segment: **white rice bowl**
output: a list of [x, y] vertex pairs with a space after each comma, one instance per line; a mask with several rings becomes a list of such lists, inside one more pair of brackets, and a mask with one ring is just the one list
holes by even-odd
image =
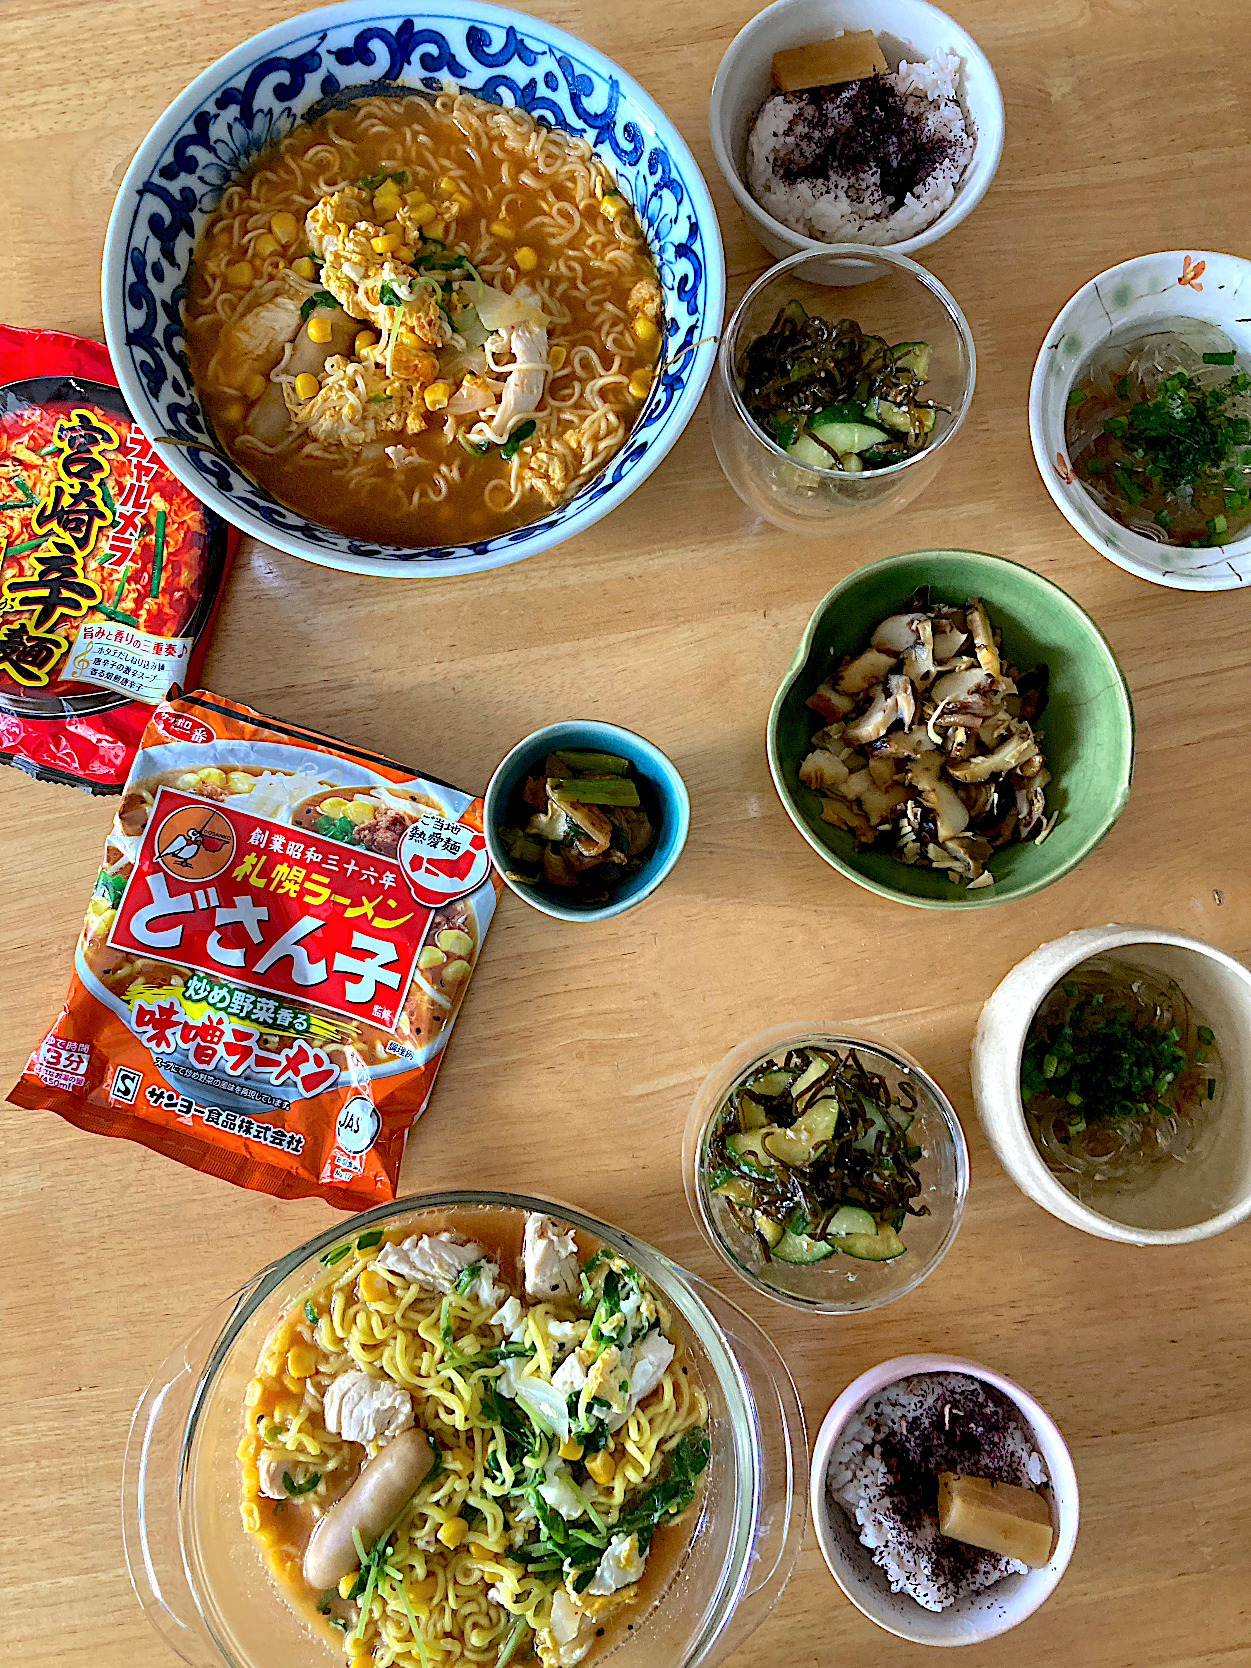
[[914, 237], [935, 222], [951, 205], [975, 152], [976, 130], [960, 96], [963, 60], [952, 50], [941, 51], [922, 63], [901, 62], [897, 71], [884, 77], [904, 98], [910, 110], [922, 118], [926, 132], [950, 140], [951, 151], [925, 181], [919, 195], [909, 192], [900, 204], [883, 194], [879, 180], [832, 175], [825, 180], [785, 182], [775, 174], [774, 162], [785, 150], [784, 139], [795, 113], [792, 94], [775, 93], [764, 103], [750, 131], [747, 154], [747, 184], [755, 201], [772, 217], [795, 232], [818, 241], [889, 245]]
[[[902, 1526], [890, 1507], [896, 1490], [879, 1448], [887, 1433], [929, 1411], [944, 1395], [973, 1386], [982, 1391], [994, 1389], [961, 1373], [927, 1373], [900, 1380], [873, 1395], [848, 1421], [829, 1459], [825, 1487], [829, 1509], [844, 1511], [856, 1527], [860, 1540], [887, 1577], [893, 1592], [905, 1592], [927, 1610], [937, 1612], [1013, 1573], [1027, 1573], [1027, 1567], [1017, 1560], [986, 1553], [956, 1588], [944, 1581], [935, 1561], [941, 1547], [954, 1545], [940, 1534], [936, 1517]], [[1042, 1457], [1025, 1435], [1020, 1415], [1014, 1408], [1012, 1426], [999, 1434], [1003, 1446], [999, 1458], [1017, 1473], [1008, 1480], [1036, 1488], [1049, 1483]]]

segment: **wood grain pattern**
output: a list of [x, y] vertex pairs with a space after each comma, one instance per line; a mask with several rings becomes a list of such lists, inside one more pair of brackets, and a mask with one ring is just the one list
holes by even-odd
[[[1025, 1201], [989, 1154], [970, 1111], [967, 1048], [980, 1004], [1010, 966], [1046, 938], [1111, 918], [1188, 929], [1241, 956], [1251, 951], [1246, 750], [1251, 593], [1186, 597], [1136, 581], [1094, 556], [1053, 509], [1033, 465], [1025, 422], [1029, 370], [1046, 327], [1077, 286], [1115, 261], [1153, 248], [1220, 247], [1251, 257], [1251, 162], [1243, 0], [951, 0], [998, 70], [1007, 105], [1007, 149], [988, 198], [926, 261], [965, 306], [978, 344], [980, 383], [967, 427], [935, 485], [890, 525], [840, 542], [790, 539], [753, 519], [720, 477], [702, 410], [662, 469], [609, 520], [562, 548], [482, 579], [399, 585], [328, 573], [245, 541], [207, 663], [208, 686], [478, 789], [511, 742], [537, 724], [579, 713], [627, 722], [667, 749], [687, 778], [694, 809], [687, 855], [652, 903], [616, 922], [573, 930], [505, 895], [430, 1111], [412, 1138], [401, 1178], [405, 1189], [476, 1184], [548, 1190], [623, 1224], [723, 1286], [772, 1333], [794, 1372], [812, 1430], [848, 1379], [882, 1358], [931, 1347], [972, 1355], [1020, 1379], [1051, 1410], [1071, 1443], [1082, 1489], [1083, 1526], [1070, 1572], [1046, 1607], [1011, 1636], [964, 1654], [971, 1668], [1227, 1668], [1248, 1660], [1251, 1231], [1154, 1255], [1084, 1238]], [[1140, 742], [1134, 794], [1116, 829], [1079, 869], [1040, 897], [954, 921], [873, 899], [816, 862], [780, 810], [763, 756], [764, 715], [810, 609], [833, 581], [876, 555], [945, 544], [1001, 552], [1063, 584], [1106, 631], [1132, 683]], [[4, 1109], [3, 1553], [9, 1590], [0, 1636], [17, 1668], [175, 1668], [129, 1593], [117, 1525], [120, 1466], [129, 1413], [151, 1371], [217, 1299], [332, 1217], [319, 1203], [280, 1204], [190, 1173], [133, 1145], [84, 1136], [52, 1116]], [[809, 1321], [734, 1288], [698, 1238], [681, 1193], [680, 1132], [696, 1084], [727, 1048], [767, 1022], [815, 1015], [880, 1027], [923, 1061], [956, 1100], [973, 1150], [970, 1207], [954, 1250], [926, 1286], [881, 1312], [839, 1323]], [[98, 263], [110, 202], [136, 144], [172, 96], [219, 53], [290, 11], [290, 0], [28, 1], [4, 9], [3, 273], [9, 321], [100, 335]], [[56, 1012], [112, 804], [6, 772], [0, 782], [4, 811], [3, 1088]], [[713, 71], [752, 0], [640, 0], [628, 7], [548, 0], [543, 13], [592, 41], [646, 84], [691, 141], [721, 212], [734, 301], [766, 263], [712, 165], [704, 114]], [[882, 1635], [843, 1600], [810, 1538], [784, 1602], [730, 1668], [777, 1660], [793, 1668], [921, 1668], [925, 1653]]]

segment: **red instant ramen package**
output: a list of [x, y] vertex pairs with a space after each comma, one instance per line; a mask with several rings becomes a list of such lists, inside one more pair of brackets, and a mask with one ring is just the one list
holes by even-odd
[[20, 1107], [52, 1109], [85, 1130], [132, 1139], [207, 1173], [283, 1198], [317, 1195], [353, 1212], [392, 1199], [408, 1130], [426, 1104], [501, 888], [482, 833], [482, 800], [381, 758], [202, 691], [157, 705], [131, 768], [75, 953], [75, 973], [59, 1017], [30, 1059], [10, 1099]]
[[154, 702], [195, 680], [238, 535], [169, 472], [134, 421], [118, 390], [107, 350], [99, 343], [52, 331], [0, 327], [0, 761], [15, 764], [38, 778], [111, 794], [120, 791]]

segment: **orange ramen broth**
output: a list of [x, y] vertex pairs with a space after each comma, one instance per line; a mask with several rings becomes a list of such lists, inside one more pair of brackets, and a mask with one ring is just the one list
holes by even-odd
[[[524, 281], [548, 317], [548, 372], [533, 439], [562, 458], [558, 497], [562, 503], [601, 470], [626, 439], [650, 387], [663, 337], [663, 316], [640, 326], [629, 297], [638, 281], [658, 279], [645, 238], [613, 179], [585, 142], [535, 123], [527, 114], [466, 96], [370, 98], [297, 128], [229, 186], [198, 244], [183, 309], [193, 379], [213, 428], [228, 454], [276, 498], [309, 519], [353, 537], [412, 547], [478, 541], [540, 518], [554, 506], [522, 481], [526, 447], [510, 461], [496, 445], [485, 455], [472, 455], [457, 439], [477, 418], [433, 410], [421, 434], [391, 433], [361, 449], [301, 433], [275, 450], [258, 445], [245, 428], [256, 391], [214, 380], [209, 369], [224, 327], [254, 288], [274, 279], [309, 251], [304, 216], [327, 193], [381, 172], [404, 172], [403, 192], [419, 191], [453, 217], [432, 225], [449, 249], [469, 256], [486, 282], [508, 292]], [[299, 235], [284, 244], [274, 237], [271, 220], [284, 211], [295, 217]], [[383, 447], [397, 441], [421, 459], [398, 468]]]
[[[316, 1521], [310, 1504], [298, 1498], [268, 1503], [250, 1490], [244, 1497], [256, 1500], [263, 1513], [264, 1555], [275, 1584], [294, 1613], [341, 1654], [344, 1634], [327, 1616], [347, 1617], [351, 1607], [332, 1598], [328, 1612], [319, 1610], [327, 1595], [309, 1587], [302, 1577], [303, 1558]], [[705, 1476], [691, 1506], [676, 1523], [659, 1525], [654, 1532], [642, 1576], [634, 1586], [636, 1601], [606, 1613], [599, 1622], [593, 1648], [584, 1660], [584, 1668], [594, 1668], [613, 1648], [642, 1627], [686, 1564], [703, 1509]], [[505, 1208], [468, 1206], [429, 1212], [386, 1231], [382, 1243], [396, 1243], [414, 1234], [449, 1232], [482, 1245], [486, 1256], [498, 1264], [501, 1282], [519, 1293], [523, 1291], [522, 1250], [525, 1212]], [[283, 1401], [283, 1394], [269, 1387], [262, 1399], [247, 1408], [238, 1456], [246, 1463], [253, 1461], [263, 1445], [259, 1433]], [[301, 1292], [262, 1350], [262, 1357], [276, 1340], [284, 1348], [308, 1335], [309, 1328], [300, 1325], [305, 1300], [333, 1287], [336, 1270], [327, 1270], [312, 1291]], [[698, 1369], [676, 1321], [667, 1330], [678, 1348], [673, 1367], [699, 1381]], [[598, 1239], [573, 1229], [582, 1262], [603, 1248]], [[525, 1648], [512, 1659], [512, 1668], [533, 1668], [540, 1660], [532, 1648]], [[345, 1474], [336, 1495], [345, 1494], [365, 1462]], [[453, 1657], [443, 1654], [443, 1668], [470, 1661], [458, 1653]], [[371, 1257], [382, 1248], [371, 1247]]]

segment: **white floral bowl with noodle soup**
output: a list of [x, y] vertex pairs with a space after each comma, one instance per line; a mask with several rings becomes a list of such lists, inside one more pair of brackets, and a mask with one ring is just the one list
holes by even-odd
[[467, 0], [435, 15], [352, 2], [299, 15], [246, 41], [200, 75], [154, 124], [121, 184], [106, 238], [102, 280], [105, 332], [126, 401], [171, 468], [207, 504], [269, 544], [322, 565], [391, 577], [478, 572], [517, 561], [587, 529], [627, 497], [664, 458], [694, 411], [713, 364], [724, 303], [724, 264], [716, 216], [703, 178], [680, 135], [642, 88], [591, 47], [538, 18]]
[[[799, 1401], [781, 1358], [755, 1324], [718, 1293], [633, 1236], [561, 1203], [506, 1193], [464, 1192], [413, 1196], [337, 1224], [261, 1271], [158, 1368], [133, 1417], [123, 1486], [126, 1556], [137, 1595], [155, 1629], [195, 1668], [324, 1668], [362, 1661], [551, 1668], [568, 1660], [593, 1668], [607, 1656], [620, 1668], [712, 1668], [737, 1650], [777, 1601], [796, 1562], [806, 1520], [807, 1444]], [[632, 1408], [610, 1420], [592, 1366], [582, 1398], [566, 1383], [571, 1355], [606, 1351], [609, 1281]], [[368, 1484], [397, 1459], [414, 1470], [383, 1510], [382, 1552], [358, 1585], [360, 1549], [378, 1551], [340, 1534]], [[556, 1530], [566, 1556], [588, 1575], [627, 1517], [634, 1522], [626, 1582], [579, 1581], [536, 1545]], [[568, 1412], [598, 1430], [557, 1459], [553, 1389], [569, 1393]], [[348, 1406], [392, 1410], [375, 1439], [349, 1420]], [[319, 1562], [336, 1534], [354, 1571], [340, 1576]], [[545, 1250], [570, 1267], [565, 1293], [553, 1296]], [[641, 1383], [634, 1370], [651, 1351], [661, 1375]]]

